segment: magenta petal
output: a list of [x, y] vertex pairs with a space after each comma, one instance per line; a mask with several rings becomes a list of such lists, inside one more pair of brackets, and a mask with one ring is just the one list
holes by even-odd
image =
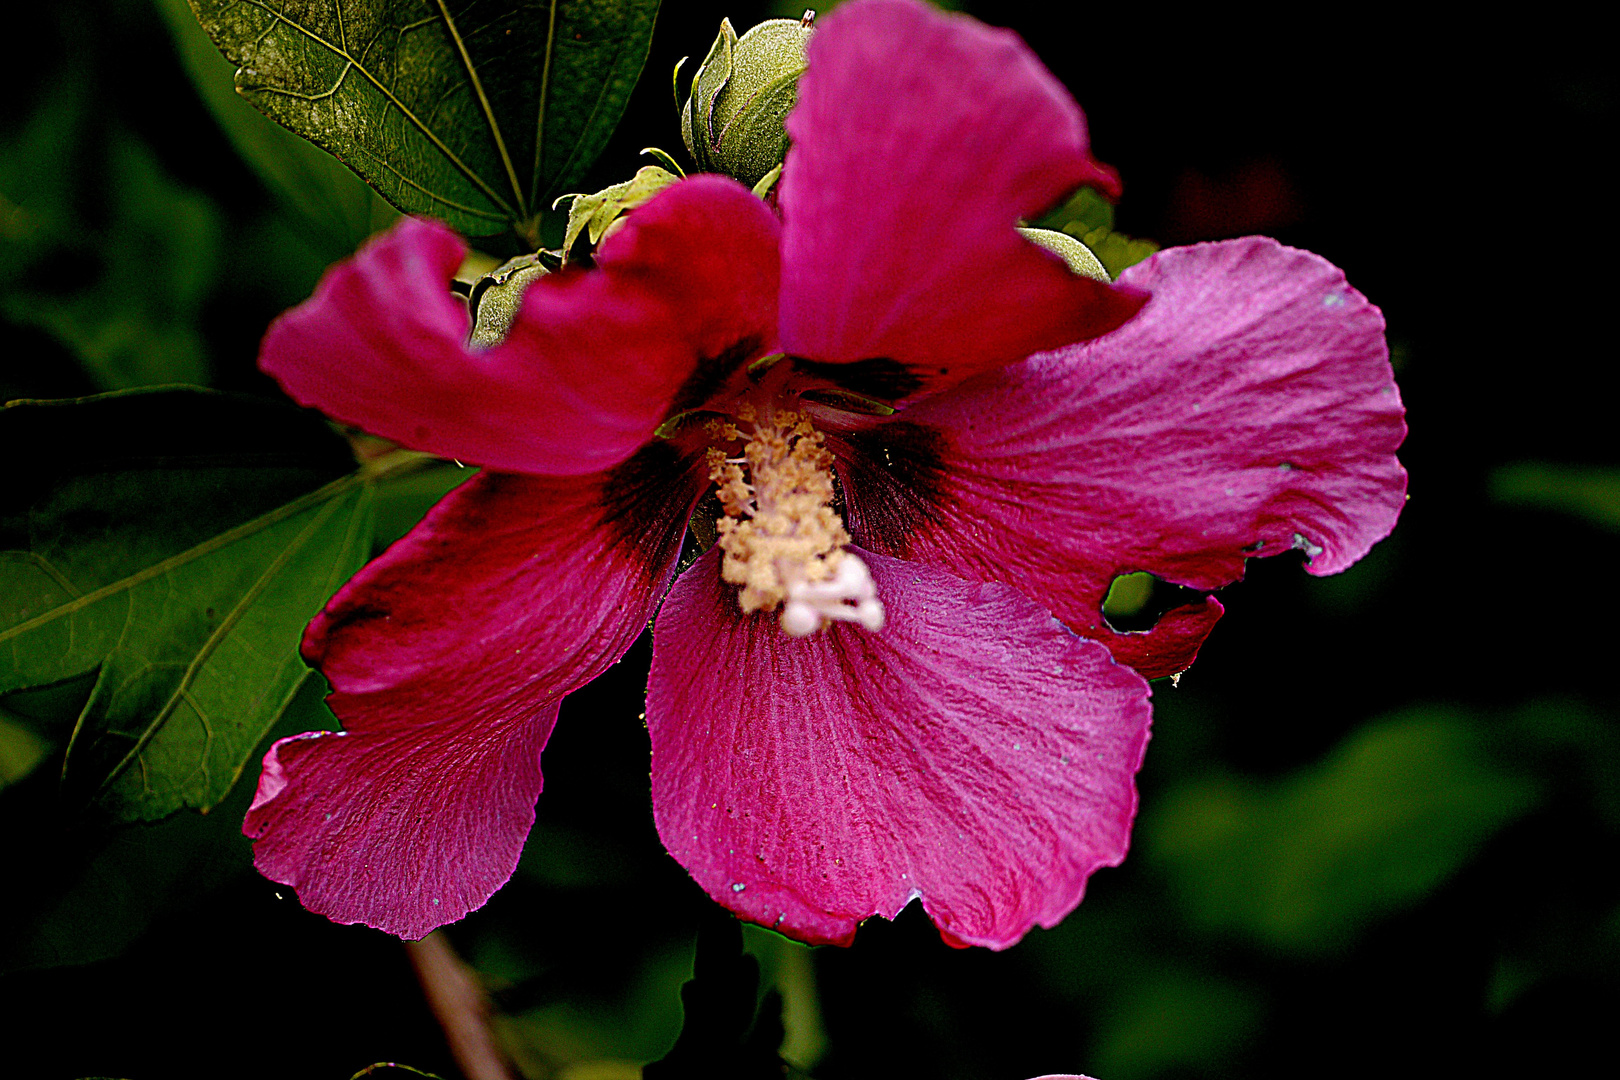
[[329, 702], [347, 729], [281, 740], [266, 755], [258, 792], [244, 824], [261, 873], [296, 889], [304, 906], [339, 922], [360, 922], [413, 939], [480, 906], [510, 877], [532, 822], [542, 784], [540, 757], [563, 698], [617, 660], [642, 630], [670, 573], [696, 486], [676, 471], [659, 478], [669, 501], [636, 521], [606, 511], [640, 457], [612, 473], [569, 481], [484, 473], [450, 494], [417, 528], [349, 582], [308, 628], [304, 654], [334, 686]]
[[276, 320], [265, 339], [259, 363], [300, 403], [410, 447], [501, 470], [578, 476], [616, 465], [646, 442], [688, 382], [705, 378], [705, 368], [740, 350], [744, 360], [774, 345], [778, 256], [776, 220], [757, 198], [731, 181], [706, 176], [675, 186], [628, 217], [624, 228], [602, 246], [597, 270], [553, 274], [533, 285], [507, 342], [485, 352], [469, 350], [466, 308], [446, 287], [465, 254], [465, 246], [443, 225], [409, 218], [327, 273], [311, 299]]
[[1405, 433], [1401, 402], [1391, 376], [1381, 314], [1321, 258], [1260, 237], [1163, 251], [1124, 276], [1154, 295], [1139, 316], [1107, 338], [1032, 358], [906, 411], [902, 428], [927, 456], [927, 507], [891, 521], [902, 502], [855, 478], [849, 482], [851, 527], [857, 538], [881, 536], [889, 553], [942, 564], [964, 576], [1006, 582], [1041, 600], [1079, 632], [1111, 641], [1118, 655], [1157, 675], [1180, 669], [1219, 614], [1219, 606], [1185, 609], [1146, 635], [1113, 635], [1101, 619], [1100, 606], [1114, 575], [1143, 570], [1197, 589], [1215, 589], [1241, 577], [1245, 557], [1303, 550], [1313, 575], [1343, 571], [1390, 531], [1404, 503], [1405, 474], [1394, 455]]
[[937, 388], [1030, 354], [1104, 333], [1135, 313], [1142, 296], [1070, 274], [1059, 260], [1019, 237], [1014, 225], [1043, 211], [1082, 183], [1109, 186], [1111, 174], [1091, 159], [1083, 115], [1064, 89], [1015, 34], [905, 0], [873, 0], [833, 12], [809, 42], [809, 62], [788, 127], [794, 141], [783, 172], [783, 348], [816, 361], [897, 360], [923, 388]]
[[656, 622], [647, 716], [652, 745], [654, 815], [663, 843], [711, 896], [743, 917], [809, 942], [848, 943], [862, 918], [894, 915], [916, 897], [949, 941], [1004, 948], [1037, 924], [1052, 926], [1078, 903], [1090, 872], [1123, 859], [1136, 803], [1133, 779], [1147, 742], [1149, 714], [1147, 683], [1096, 644], [1071, 634], [1036, 604], [1005, 585], [971, 583], [933, 568], [865, 554], [889, 618], [878, 634], [841, 624], [805, 639], [787, 638], [772, 615], [743, 617], [711, 551], [677, 581]]
[[528, 290], [520, 315], [499, 355], [545, 358], [569, 391], [564, 412], [592, 418], [600, 430], [622, 431], [622, 445], [641, 445], [672, 409], [694, 408], [746, 362], [776, 350], [780, 225], [771, 210], [745, 187], [724, 176], [699, 175], [677, 183], [621, 220], [626, 223], [599, 246], [595, 272], [568, 272], [544, 278]]
[[1087, 635], [1105, 643], [1118, 661], [1128, 665], [1149, 679], [1176, 675], [1191, 666], [1204, 642], [1224, 612], [1224, 607], [1214, 596], [1208, 596], [1198, 603], [1185, 605], [1165, 612], [1149, 630], [1120, 633], [1101, 621], [1085, 630]]

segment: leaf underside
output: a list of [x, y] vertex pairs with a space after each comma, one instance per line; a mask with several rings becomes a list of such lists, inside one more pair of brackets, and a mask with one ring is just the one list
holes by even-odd
[[647, 57], [658, 0], [256, 0], [191, 0], [193, 9], [217, 46], [238, 66], [236, 89], [264, 113], [333, 154], [403, 212], [436, 216], [469, 235], [488, 236], [512, 228], [532, 239], [540, 211], [577, 184], [611, 136]]
[[346, 445], [319, 422], [294, 410], [214, 392], [168, 389], [65, 402], [19, 402], [0, 412], [0, 450], [51, 463], [8, 493], [0, 507], [0, 694], [53, 684], [95, 672], [95, 683], [71, 733], [63, 784], [75, 802], [94, 802], [121, 820], [154, 820], [185, 807], [206, 810], [223, 799], [309, 674], [296, 652], [302, 626], [370, 553], [371, 488], [354, 473]]

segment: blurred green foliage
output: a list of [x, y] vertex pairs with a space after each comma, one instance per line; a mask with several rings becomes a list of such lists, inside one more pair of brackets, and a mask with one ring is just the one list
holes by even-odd
[[0, 203], [7, 210], [0, 256], [0, 312], [13, 321], [38, 326], [73, 352], [97, 387], [115, 389], [165, 382], [208, 382], [208, 360], [196, 325], [203, 300], [221, 266], [223, 238], [220, 217], [212, 201], [177, 184], [141, 141], [123, 129], [112, 131], [102, 147], [106, 222], [88, 229], [61, 178], [71, 174], [88, 125], [86, 93], [71, 73], [67, 92], [48, 98], [20, 132], [0, 142]]
[[0, 710], [0, 789], [28, 775], [49, 754], [50, 744], [27, 726], [10, 718], [7, 711]]
[[1515, 506], [1556, 510], [1610, 530], [1620, 530], [1620, 469], [1525, 463], [1500, 468], [1492, 474], [1490, 483], [1492, 497], [1499, 502]]
[[1235, 778], [1213, 777], [1191, 783], [1155, 802], [1141, 824], [1143, 856], [1161, 866], [1182, 898], [1188, 920], [1212, 931], [1235, 933], [1264, 946], [1302, 955], [1351, 947], [1360, 926], [1378, 916], [1417, 903], [1459, 871], [1494, 834], [1535, 807], [1542, 785], [1486, 756], [1487, 729], [1478, 717], [1454, 710], [1417, 710], [1371, 722], [1356, 731], [1323, 761], [1276, 784], [1258, 785]]
[[1169, 969], [1139, 981], [1107, 1005], [1100, 1020], [1097, 1050], [1090, 1066], [1100, 1075], [1117, 1077], [1173, 1075], [1233, 1056], [1254, 1039], [1266, 1019], [1263, 999], [1255, 989], [1216, 975]]
[[[250, 852], [239, 829], [256, 784], [239, 785], [209, 814], [176, 814], [156, 824], [107, 831], [71, 816], [55, 815], [48, 777], [40, 776], [12, 794], [0, 819], [0, 861], [29, 888], [8, 890], [0, 900], [0, 913], [12, 929], [0, 941], [0, 971], [91, 963], [121, 954], [157, 919], [207, 902], [216, 887], [251, 870]], [[304, 682], [265, 740], [337, 725], [324, 704], [325, 682], [317, 677]], [[52, 722], [74, 704], [71, 693], [65, 701], [45, 705], [37, 700], [19, 703], [34, 712], [31, 723]]]
[[1095, 254], [1112, 278], [1116, 279], [1128, 267], [1142, 261], [1159, 249], [1159, 245], [1149, 240], [1134, 238], [1115, 231], [1114, 208], [1101, 194], [1088, 186], [1080, 189], [1066, 202], [1039, 220], [1036, 227], [1061, 231], [1080, 241]]
[[[87, 392], [172, 383], [241, 386], [252, 365], [252, 350], [273, 312], [306, 297], [320, 272], [392, 215], [376, 212], [378, 200], [348, 171], [256, 113], [230, 90], [230, 65], [211, 48], [192, 18], [189, 34], [169, 35], [150, 0], [73, 0], [29, 13], [33, 26], [17, 31], [40, 42], [30, 60], [41, 82], [36, 94], [12, 94], [0, 131], [0, 311], [9, 341], [0, 352], [0, 397]], [[216, 129], [257, 152], [268, 190], [234, 157]], [[203, 91], [200, 101], [170, 52], [176, 46]], [[145, 77], [168, 68], [170, 79]], [[49, 340], [56, 352], [31, 346]], [[239, 351], [220, 356], [222, 342]]]

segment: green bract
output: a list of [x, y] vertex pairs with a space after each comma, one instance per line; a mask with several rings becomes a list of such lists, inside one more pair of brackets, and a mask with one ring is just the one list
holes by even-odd
[[616, 184], [590, 195], [574, 196], [570, 208], [563, 248], [565, 259], [581, 234], [585, 232], [592, 247], [597, 244], [621, 215], [643, 204], [681, 178], [659, 166], [644, 166], [628, 181]]
[[758, 24], [739, 39], [728, 20], [722, 20], [718, 36], [694, 78], [682, 114], [682, 137], [699, 169], [727, 174], [753, 187], [782, 163], [789, 142], [783, 123], [796, 102], [797, 83], [806, 66], [805, 46], [812, 29], [805, 20], [775, 19]]
[[1028, 240], [1063, 258], [1070, 270], [1076, 274], [1105, 282], [1111, 282], [1110, 276], [1103, 264], [1087, 246], [1067, 233], [1038, 228], [1019, 228], [1018, 232]]

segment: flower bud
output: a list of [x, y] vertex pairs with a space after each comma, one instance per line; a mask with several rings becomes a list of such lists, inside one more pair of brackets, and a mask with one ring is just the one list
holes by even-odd
[[518, 312], [526, 288], [548, 272], [536, 255], [525, 255], [514, 258], [483, 277], [474, 285], [467, 299], [474, 321], [469, 343], [474, 348], [487, 348], [500, 344], [506, 337]]
[[692, 80], [691, 93], [682, 110], [683, 140], [700, 170], [725, 173], [752, 187], [783, 162], [789, 141], [783, 124], [796, 101], [797, 83], [806, 66], [805, 48], [813, 15], [807, 12], [805, 20], [777, 19], [757, 24], [739, 39], [728, 20], [723, 20], [716, 41]]

